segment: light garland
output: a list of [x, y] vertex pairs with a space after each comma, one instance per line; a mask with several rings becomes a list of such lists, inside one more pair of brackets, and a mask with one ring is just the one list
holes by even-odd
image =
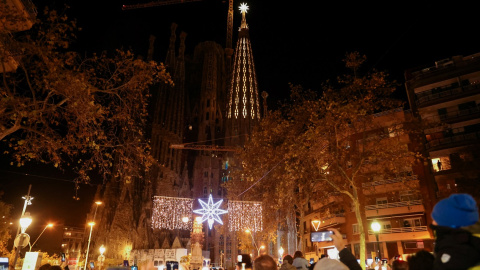
[[212, 195], [210, 195], [207, 203], [199, 199], [202, 209], [193, 210], [193, 199], [187, 198], [155, 196], [153, 201], [152, 226], [153, 229], [162, 229], [173, 230], [178, 229], [191, 231], [193, 228], [193, 213], [202, 214], [201, 222], [207, 221], [211, 230], [214, 222], [223, 223], [219, 215], [224, 214], [228, 212], [229, 231], [244, 231], [248, 229], [252, 232], [263, 231], [263, 208], [261, 202], [237, 201], [228, 201], [228, 211], [219, 208], [223, 200], [213, 203]]
[[228, 201], [229, 221], [229, 231], [244, 231], [247, 229], [252, 232], [261, 231], [263, 230], [263, 220], [262, 222], [263, 211], [262, 202], [235, 201]]
[[[193, 221], [192, 217], [193, 199], [187, 198], [170, 197], [158, 196], [154, 196], [153, 204], [152, 223], [152, 229], [165, 229], [172, 230], [176, 229], [187, 230], [192, 230]], [[188, 217], [188, 221], [183, 221], [183, 217]]]
[[209, 196], [208, 203], [206, 203], [199, 199], [198, 200], [202, 208], [202, 209], [193, 210], [194, 213], [202, 215], [201, 220], [202, 223], [207, 220], [210, 229], [211, 231], [214, 221], [216, 221], [223, 225], [223, 223], [219, 215], [227, 213], [227, 210], [219, 209], [220, 206], [223, 201], [222, 199], [214, 204], [213, 201], [211, 193]]

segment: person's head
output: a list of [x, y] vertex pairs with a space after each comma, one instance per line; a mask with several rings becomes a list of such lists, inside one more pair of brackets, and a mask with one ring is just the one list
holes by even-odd
[[408, 263], [406, 261], [400, 260], [394, 260], [392, 263], [392, 270], [409, 270]]
[[479, 219], [479, 214], [478, 210], [477, 203], [471, 195], [463, 193], [458, 194], [453, 194], [446, 198], [439, 201], [434, 207], [431, 215], [433, 219], [437, 225], [446, 227], [457, 228], [472, 225], [476, 223]]
[[51, 264], [47, 263], [42, 265], [41, 265], [38, 270], [49, 270], [51, 268]]
[[323, 258], [316, 263], [313, 270], [347, 270], [349, 269], [346, 265], [339, 261], [334, 259], [327, 258]]
[[237, 267], [238, 265], [239, 269], [242, 269], [242, 264], [245, 263], [245, 267], [246, 269], [249, 268], [251, 269], [252, 267], [252, 261], [250, 255], [246, 254], [241, 254], [242, 258], [240, 262], [239, 260], [237, 263]]
[[254, 260], [254, 269], [257, 270], [277, 270], [276, 262], [275, 261], [271, 256], [264, 254], [265, 255], [261, 255]]
[[304, 258], [302, 251], [295, 251], [294, 255], [293, 259], [294, 257], [294, 259], [299, 257]]
[[320, 258], [320, 259], [328, 257], [326, 256], [328, 255], [322, 254]]
[[425, 250], [420, 250], [422, 251], [419, 251], [415, 254], [408, 257], [407, 260], [409, 266], [409, 270], [433, 270], [434, 259], [435, 259], [433, 254]]
[[290, 255], [286, 255], [283, 259], [284, 262], [288, 262], [289, 264], [293, 264], [293, 257]]

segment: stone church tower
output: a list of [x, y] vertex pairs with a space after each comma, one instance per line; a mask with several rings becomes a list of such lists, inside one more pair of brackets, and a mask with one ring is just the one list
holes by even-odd
[[[104, 205], [98, 209], [90, 250], [97, 250], [100, 245], [108, 246], [108, 254], [109, 258], [126, 259], [132, 249], [170, 248], [176, 235], [180, 236], [180, 244], [187, 246], [189, 232], [175, 232], [152, 229], [152, 214], [153, 196], [183, 197], [195, 199], [194, 208], [198, 207], [198, 199], [206, 199], [211, 193], [215, 200], [225, 198], [225, 191], [220, 184], [228, 179], [229, 161], [232, 155], [226, 152], [215, 152], [200, 148], [196, 150], [172, 149], [171, 144], [196, 143], [200, 145], [221, 146], [243, 146], [254, 125], [260, 120], [260, 104], [253, 56], [245, 16], [244, 9], [232, 67], [227, 66], [225, 48], [211, 40], [200, 43], [195, 47], [193, 56], [185, 57], [185, 33], [180, 33], [180, 42], [177, 55], [175, 45], [177, 40], [176, 31], [178, 25], [172, 24], [169, 46], [164, 62], [174, 82], [174, 86], [164, 85], [152, 89], [153, 103], [151, 126], [151, 138], [152, 154], [159, 163], [142, 179], [134, 179], [130, 182], [114, 179], [98, 189], [95, 199], [103, 201]], [[203, 249], [209, 252], [213, 263], [223, 262], [233, 264], [238, 251], [234, 234], [223, 235], [219, 232], [209, 231], [204, 225], [204, 231], [207, 232]]]

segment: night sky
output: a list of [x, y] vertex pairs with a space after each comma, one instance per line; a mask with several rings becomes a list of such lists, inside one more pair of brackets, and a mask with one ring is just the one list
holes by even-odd
[[[238, 7], [241, 2], [246, 2], [250, 6], [247, 16], [260, 91], [269, 92], [269, 106], [287, 97], [290, 83], [319, 91], [321, 83], [345, 72], [342, 61], [346, 52], [357, 51], [367, 56], [366, 67], [389, 71], [391, 78], [403, 84], [403, 74], [406, 69], [420, 66], [431, 65], [436, 61], [456, 55], [468, 55], [480, 52], [480, 41], [478, 27], [478, 4], [474, 1], [385, 1], [376, 4], [371, 1], [278, 1], [252, 0], [246, 1], [234, 1], [233, 46], [235, 43], [241, 16]], [[99, 0], [71, 0], [67, 1], [33, 0], [40, 12], [46, 6], [61, 9], [66, 2], [70, 7], [66, 12], [71, 19], [76, 18], [82, 30], [72, 48], [87, 54], [123, 47], [132, 49], [136, 54], [146, 56], [150, 33], [156, 36], [154, 60], [163, 61], [167, 50], [171, 23], [178, 23], [177, 38], [181, 30], [187, 32], [186, 55], [191, 54], [196, 44], [203, 41], [213, 40], [225, 47], [228, 1], [216, 0], [207, 0], [131, 10], [122, 10], [122, 4], [145, 3], [141, 1]], [[83, 185], [80, 190], [80, 202], [72, 199], [75, 194], [72, 180], [75, 175], [46, 169], [41, 166], [27, 166], [23, 168], [11, 168], [8, 160], [2, 160], [0, 171], [0, 187], [5, 193], [1, 199], [15, 205], [14, 215], [19, 215], [23, 206], [21, 198], [28, 190], [28, 185], [32, 184], [33, 205], [26, 208], [39, 219], [36, 226], [42, 229], [48, 220], [63, 220], [71, 225], [83, 226], [95, 191], [95, 185]], [[398, 91], [399, 97], [405, 97], [403, 86]]]

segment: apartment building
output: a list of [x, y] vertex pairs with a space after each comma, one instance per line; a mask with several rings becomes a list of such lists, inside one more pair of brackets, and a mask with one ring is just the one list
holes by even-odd
[[[379, 256], [378, 249], [382, 258], [390, 258], [397, 255], [404, 255], [414, 253], [422, 249], [433, 251], [433, 235], [428, 226], [431, 222], [430, 213], [433, 206], [431, 199], [433, 195], [428, 184], [432, 177], [425, 165], [420, 162], [406, 167], [400, 172], [391, 175], [379, 174], [361, 181], [361, 194], [362, 201], [360, 206], [363, 211], [364, 229], [366, 240], [366, 258], [370, 259]], [[307, 259], [314, 258], [315, 262], [323, 254], [336, 257], [336, 251], [332, 241], [311, 242], [311, 233], [337, 228], [345, 237], [349, 248], [356, 257], [360, 259], [360, 231], [350, 198], [339, 193], [328, 193], [322, 198], [310, 198], [304, 206], [303, 213], [300, 219], [300, 231], [301, 247]], [[381, 131], [387, 134], [385, 140], [398, 136], [405, 145], [413, 150], [417, 143], [409, 135], [401, 131], [403, 128], [392, 130], [389, 121], [383, 121], [384, 115], [378, 114], [378, 122], [383, 122], [383, 128], [372, 130], [371, 134]], [[389, 116], [395, 118], [399, 122], [404, 123], [413, 117], [411, 112], [398, 109]], [[370, 227], [373, 221], [380, 223], [381, 227], [378, 237], [378, 242], [375, 234]]]
[[478, 150], [480, 135], [480, 113], [479, 109], [480, 97], [480, 53], [467, 56], [456, 56], [438, 61], [428, 66], [410, 69], [405, 72], [406, 88], [411, 109], [416, 116], [420, 117], [428, 125], [425, 130], [425, 151], [429, 159], [429, 168], [435, 179], [433, 188], [436, 192], [437, 200], [447, 197], [452, 193], [461, 192], [469, 193], [480, 200], [480, 179], [479, 175], [480, 155]]
[[68, 265], [76, 265], [79, 259], [82, 255], [82, 246], [85, 229], [80, 227], [65, 226], [63, 229], [63, 237], [61, 246], [62, 248], [62, 252], [65, 253], [68, 260]]

